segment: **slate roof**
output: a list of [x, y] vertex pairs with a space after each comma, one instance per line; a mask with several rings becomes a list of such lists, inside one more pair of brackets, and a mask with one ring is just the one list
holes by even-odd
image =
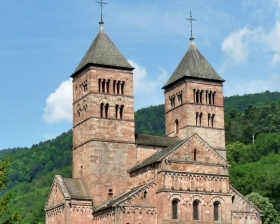
[[176, 149], [186, 142], [194, 136], [198, 136], [201, 140], [201, 141], [205, 142], [208, 146], [210, 148], [216, 152], [217, 156], [227, 164], [229, 163], [219, 154], [206, 142], [198, 135], [195, 133], [193, 135], [170, 146], [162, 149], [158, 151], [151, 156], [149, 157], [145, 160], [134, 166], [130, 169], [129, 168], [128, 172], [131, 172], [146, 166], [157, 162], [161, 162], [163, 159], [165, 157], [171, 153]]
[[151, 156], [147, 158], [147, 159], [136, 165], [129, 170], [129, 172], [131, 172], [140, 168], [144, 167], [148, 165], [156, 162], [160, 162], [161, 160], [175, 149], [185, 141], [186, 140], [182, 140], [170, 146], [160, 150]]
[[225, 80], [221, 78], [203, 56], [197, 49], [194, 43], [191, 43], [188, 50], [168, 81], [162, 88], [164, 89], [171, 84], [186, 77], [189, 77], [202, 79], [213, 80], [217, 81], [224, 82]]
[[90, 195], [89, 191], [83, 179], [79, 178], [62, 178], [65, 186], [69, 194], [72, 199], [81, 199], [90, 200], [92, 199]]
[[97, 208], [94, 212], [96, 212], [116, 206], [121, 203], [125, 201], [131, 197], [136, 193], [144, 188], [156, 180], [152, 180], [147, 183], [141, 186], [129, 190], [123, 194], [109, 201], [105, 204]]
[[135, 134], [135, 138], [136, 144], [140, 145], [151, 146], [167, 147], [172, 145], [180, 141], [182, 141], [178, 138], [170, 137], [160, 136], [156, 136], [141, 134]]
[[93, 65], [106, 66], [121, 68], [131, 70], [135, 69], [128, 63], [128, 62], [111, 40], [106, 34], [103, 27], [101, 27], [96, 37], [88, 50], [79, 64], [75, 71], [71, 76], [72, 78], [75, 77], [78, 72], [85, 67], [89, 65]]

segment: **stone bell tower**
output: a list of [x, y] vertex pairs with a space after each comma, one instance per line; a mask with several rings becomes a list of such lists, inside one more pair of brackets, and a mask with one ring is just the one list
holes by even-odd
[[134, 107], [133, 84], [133, 68], [124, 57], [105, 33], [102, 20], [99, 31], [96, 37], [75, 71], [71, 76], [73, 79], [73, 178], [83, 178], [89, 189], [96, 207], [109, 200], [107, 199], [124, 192], [128, 185], [128, 177], [127, 170], [135, 164], [136, 160], [136, 152], [134, 132]]
[[[165, 91], [165, 107], [166, 129], [166, 136], [177, 137], [183, 139], [187, 138], [196, 133], [199, 135], [214, 148], [226, 159], [225, 146], [224, 113], [223, 86], [224, 79], [222, 79], [197, 49], [191, 32], [190, 44], [188, 50], [168, 81], [163, 87]], [[192, 17], [188, 20], [193, 21]]]

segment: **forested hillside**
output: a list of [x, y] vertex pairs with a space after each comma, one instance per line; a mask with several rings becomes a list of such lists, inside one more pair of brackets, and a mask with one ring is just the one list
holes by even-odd
[[[225, 97], [225, 123], [227, 147], [227, 156], [231, 165], [230, 172], [232, 185], [245, 195], [255, 191], [262, 195], [270, 198], [278, 212], [280, 211], [280, 172], [279, 168], [280, 160], [280, 93], [277, 92], [271, 93], [267, 91], [265, 93], [257, 94], [248, 94], [244, 96], [239, 96]], [[71, 130], [54, 139], [35, 144], [30, 148], [19, 148], [0, 150], [0, 162], [11, 156], [13, 157], [8, 173], [8, 186], [0, 192], [0, 197], [7, 191], [12, 190], [13, 194], [10, 206], [12, 211], [17, 211], [22, 219], [22, 223], [44, 223], [44, 205], [55, 174], [60, 174], [66, 177], [71, 177], [72, 150], [72, 131]], [[165, 131], [164, 112], [164, 105], [159, 105], [141, 109], [135, 112], [135, 116], [136, 132], [155, 135], [164, 135]], [[255, 141], [253, 144], [253, 134]]]

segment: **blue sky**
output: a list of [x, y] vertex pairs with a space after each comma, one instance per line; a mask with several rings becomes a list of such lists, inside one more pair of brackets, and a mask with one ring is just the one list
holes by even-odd
[[[224, 85], [224, 92], [226, 96], [260, 92], [267, 90], [280, 92], [280, 0], [237, 0], [233, 1], [217, 0], [176, 0], [143, 0], [139, 1], [123, 0], [107, 0], [104, 9], [103, 19], [105, 23], [105, 31], [119, 49], [135, 68], [134, 74], [135, 96], [135, 110], [152, 105], [163, 104], [163, 92], [161, 88], [171, 75], [185, 53], [189, 45], [190, 29], [190, 23], [186, 20], [191, 9], [196, 22], [192, 25], [196, 46], [214, 68], [226, 81]], [[0, 111], [1, 122], [0, 131], [1, 138], [0, 149], [18, 147], [29, 147], [33, 144], [52, 138], [72, 128], [71, 81], [69, 77], [73, 72], [98, 32], [100, 16], [100, 7], [92, 0], [54, 0], [48, 1], [22, 0], [2, 0], [0, 4], [0, 69], [1, 81], [0, 96], [2, 107]]]

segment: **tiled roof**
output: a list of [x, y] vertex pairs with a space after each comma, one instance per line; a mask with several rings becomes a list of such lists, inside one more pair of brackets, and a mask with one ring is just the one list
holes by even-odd
[[160, 136], [156, 136], [141, 134], [136, 134], [135, 137], [136, 144], [139, 145], [152, 146], [167, 147], [172, 145], [180, 141], [182, 141], [178, 138], [170, 137]]
[[188, 50], [168, 81], [163, 87], [164, 89], [171, 84], [182, 79], [187, 77], [203, 79], [212, 80], [217, 81], [224, 82], [225, 80], [221, 78], [203, 56], [197, 49], [194, 43], [191, 43]]
[[71, 77], [75, 77], [78, 72], [86, 66], [90, 65], [105, 66], [115, 67], [127, 69], [132, 70], [134, 69], [128, 62], [125, 58], [110, 39], [106, 34], [103, 27], [101, 27], [96, 37], [88, 50], [85, 55], [76, 69], [74, 73]]

